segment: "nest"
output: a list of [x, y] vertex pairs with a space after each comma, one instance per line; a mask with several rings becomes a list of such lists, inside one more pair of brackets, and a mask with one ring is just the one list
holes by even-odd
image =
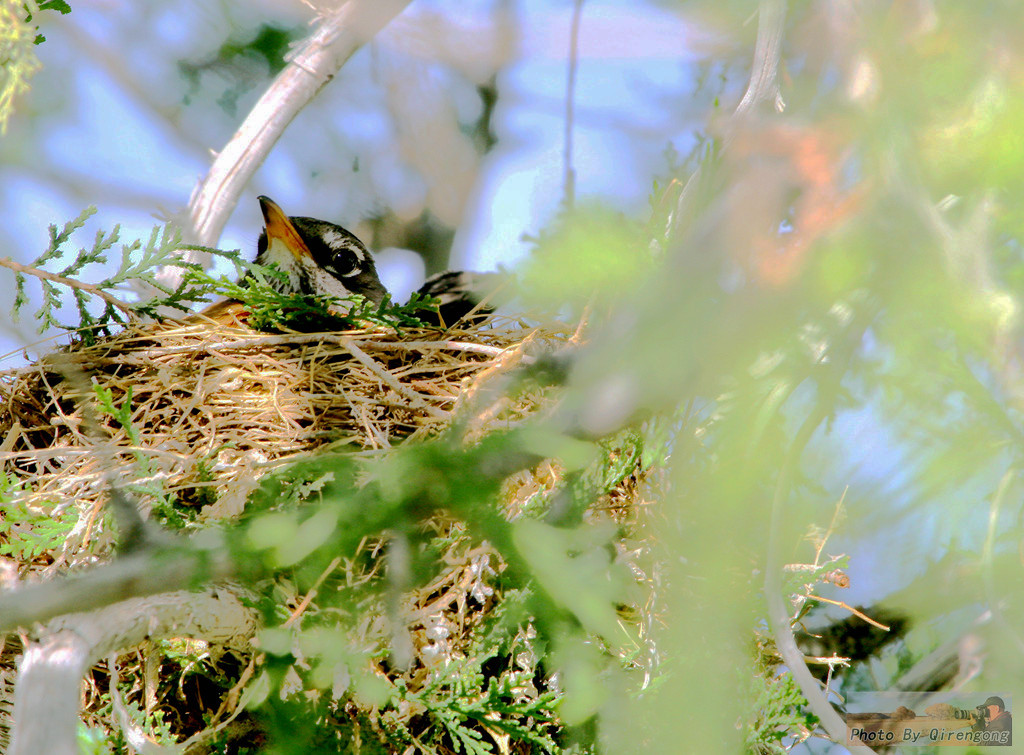
[[[471, 384], [484, 375], [519, 363], [528, 344], [541, 349], [562, 342], [568, 333], [561, 327], [534, 328], [517, 322], [492, 320], [456, 331], [374, 329], [322, 334], [262, 334], [243, 327], [207, 323], [169, 326], [141, 324], [91, 345], [79, 345], [48, 355], [35, 364], [0, 374], [0, 438], [5, 471], [26, 490], [20, 502], [58, 514], [71, 502], [85, 515], [64, 545], [65, 558], [97, 536], [97, 520], [111, 483], [128, 485], [146, 506], [147, 487], [172, 497], [173, 504], [195, 507], [203, 520], [237, 515], [263, 473], [325, 445], [369, 452], [386, 449], [395, 441], [428, 437], [448, 425]], [[522, 416], [535, 408], [536, 400], [526, 397], [487, 418], [491, 424]]]
[[[68, 522], [51, 547], [19, 557], [13, 571], [52, 573], [92, 562], [110, 552], [114, 539], [102, 515], [112, 484], [130, 491], [139, 504], [192, 512], [205, 522], [238, 515], [263, 474], [326, 446], [367, 454], [384, 452], [393, 444], [433, 436], [460, 416], [470, 438], [531, 415], [548, 401], [542, 391], [481, 401], [487, 382], [540, 352], [564, 345], [572, 331], [562, 326], [531, 327], [519, 322], [492, 319], [455, 331], [365, 329], [334, 333], [261, 334], [249, 329], [212, 324], [136, 325], [92, 345], [74, 345], [25, 367], [0, 373], [0, 452], [9, 485], [21, 486], [17, 505], [38, 512], [46, 527]], [[459, 523], [438, 515], [424, 524], [447, 543], [443, 560], [449, 566], [432, 582], [405, 596], [401, 613], [414, 658], [405, 674], [380, 667], [380, 675], [404, 677], [409, 689], [416, 689], [437, 669], [469, 653], [476, 630], [503, 596], [491, 582], [504, 566], [495, 550], [466, 536]], [[513, 518], [530, 499], [552, 493], [561, 483], [561, 471], [553, 461], [507, 480], [504, 510]], [[367, 539], [358, 553], [340, 557], [334, 578], [351, 589], [381, 580], [381, 539]], [[381, 591], [353, 633], [359, 647], [385, 646], [393, 637]], [[639, 473], [627, 477], [597, 503], [618, 522], [633, 517], [640, 497]], [[166, 701], [165, 711], [178, 710], [176, 733], [183, 736], [197, 732], [188, 722], [202, 701]], [[282, 599], [292, 621], [311, 608], [296, 594]], [[0, 545], [10, 549], [17, 532], [0, 528]], [[508, 668], [524, 673], [509, 657]], [[0, 735], [4, 727], [0, 694]]]

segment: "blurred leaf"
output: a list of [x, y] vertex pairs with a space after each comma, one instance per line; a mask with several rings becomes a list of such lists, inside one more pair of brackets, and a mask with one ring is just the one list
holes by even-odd
[[599, 711], [602, 705], [606, 704], [617, 690], [614, 685], [608, 684], [608, 658], [594, 644], [581, 642], [581, 635], [565, 626], [552, 652], [552, 659], [559, 669], [564, 694], [558, 706], [558, 714], [568, 726], [579, 726]]
[[612, 568], [609, 544], [614, 532], [612, 526], [596, 527], [588, 525], [572, 530], [552, 527], [539, 521], [522, 518], [513, 524], [513, 539], [520, 554], [530, 566], [539, 583], [551, 596], [555, 603], [571, 611], [587, 631], [598, 635], [614, 647], [621, 644], [615, 606], [626, 597], [621, 575]]
[[[201, 61], [179, 61], [178, 66], [180, 72], [189, 84], [189, 90], [185, 96], [186, 105], [198, 95], [204, 85], [222, 86], [217, 102], [229, 115], [235, 116], [239, 99], [269, 76], [276, 75], [286, 65], [286, 55], [292, 43], [303, 36], [305, 32], [302, 28], [285, 28], [262, 23], [252, 36], [245, 39], [231, 38], [225, 41], [213, 55]], [[206, 74], [215, 74], [207, 79]]]
[[6, 0], [0, 3], [0, 58], [2, 62], [0, 69], [0, 134], [6, 133], [7, 124], [13, 112], [15, 98], [29, 91], [28, 83], [41, 66], [34, 49], [35, 45], [42, 41], [36, 34], [36, 28], [30, 23], [32, 16], [27, 6], [14, 0]]
[[279, 566], [290, 566], [303, 559], [326, 542], [332, 535], [340, 515], [336, 507], [322, 507], [298, 525], [287, 539], [279, 540], [275, 547], [274, 559]]
[[536, 240], [536, 249], [522, 276], [522, 295], [529, 305], [549, 306], [553, 302], [567, 302], [580, 307], [597, 294], [609, 298], [621, 291], [628, 290], [639, 281], [649, 268], [650, 252], [639, 225], [609, 207], [594, 204], [582, 206], [571, 213], [561, 216], [555, 225]]

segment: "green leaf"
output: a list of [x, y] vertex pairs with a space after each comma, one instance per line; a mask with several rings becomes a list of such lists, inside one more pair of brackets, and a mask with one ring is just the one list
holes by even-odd
[[64, 0], [40, 0], [38, 3], [39, 10], [54, 10], [59, 12], [63, 15], [69, 14], [72, 11], [70, 5]]
[[621, 574], [613, 568], [608, 546], [615, 533], [614, 525], [600, 526], [584, 525], [574, 530], [553, 527], [539, 521], [522, 518], [513, 523], [513, 541], [522, 558], [528, 563], [539, 584], [552, 598], [555, 603], [571, 612], [588, 631], [600, 636], [615, 647], [621, 644], [619, 624], [615, 608], [624, 598], [624, 587]]
[[295, 528], [292, 536], [286, 540], [278, 542], [275, 548], [274, 557], [277, 564], [281, 566], [290, 566], [303, 559], [333, 537], [340, 515], [337, 507], [331, 506], [323, 506]]

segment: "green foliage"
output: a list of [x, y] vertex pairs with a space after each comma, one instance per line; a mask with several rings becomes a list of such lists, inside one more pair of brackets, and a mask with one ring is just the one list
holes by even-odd
[[[1017, 3], [909, 3], [902, 13], [864, 9], [853, 23], [820, 27], [813, 4], [790, 4], [782, 48], [784, 113], [764, 107], [745, 119], [727, 120], [750, 69], [750, 3], [690, 3], [714, 16], [728, 59], [704, 65], [694, 86], [700, 106], [715, 114], [684, 157], [669, 151], [645, 219], [594, 204], [562, 216], [541, 232], [525, 274], [528, 305], [547, 311], [589, 311], [589, 326], [559, 380], [560, 399], [546, 416], [466, 448], [454, 436], [396, 448], [365, 463], [339, 454], [318, 456], [264, 478], [243, 521], [226, 536], [267, 620], [264, 716], [284, 752], [307, 747], [287, 734], [311, 731], [314, 745], [335, 751], [383, 740], [382, 750], [489, 751], [497, 720], [525, 747], [551, 752], [572, 734], [606, 752], [781, 752], [788, 738], [820, 733], [791, 679], [772, 661], [750, 663], [750, 636], [764, 620], [764, 574], [778, 575], [813, 521], [821, 521], [847, 486], [850, 521], [842, 532], [887, 555], [883, 576], [850, 562], [851, 577], [880, 593], [911, 583], [891, 597], [938, 646], [970, 634], [1006, 652], [983, 668], [975, 684], [997, 690], [1017, 684], [1024, 668], [1014, 627], [1024, 624], [1019, 592], [1024, 450], [1020, 395], [1024, 297], [1024, 161]], [[388, 641], [353, 643], [353, 626], [368, 615], [387, 617], [390, 599], [438, 575], [443, 547], [423, 531], [422, 521], [442, 511], [462, 522], [467, 538], [491, 543], [506, 565], [487, 587], [519, 606], [480, 631], [473, 653], [403, 686], [390, 682]], [[615, 528], [588, 520], [585, 506], [636, 465], [664, 465], [663, 484], [644, 530], [652, 551], [647, 569], [649, 632], [636, 638], [620, 610], [630, 597]], [[255, 321], [268, 328], [323, 314], [327, 301], [283, 301], [264, 286], [274, 271], [252, 268], [240, 285], [191, 274], [193, 293], [234, 295], [255, 309]], [[563, 485], [510, 523], [494, 509], [502, 480], [548, 456], [562, 457]], [[360, 587], [317, 581], [337, 557], [356, 558], [365, 539], [384, 538], [407, 558]], [[558, 679], [536, 695], [517, 696], [511, 644], [520, 631], [533, 634], [532, 681]], [[881, 658], [886, 678], [863, 666], [835, 684], [894, 683], [930, 646]], [[790, 599], [842, 559], [824, 553], [819, 567], [797, 575], [771, 600]], [[288, 598], [323, 588], [299, 626], [282, 627]], [[353, 311], [365, 321], [403, 327], [405, 314], [355, 301]], [[105, 409], [130, 431], [130, 399], [109, 396]], [[273, 54], [223, 48], [218, 61], [252, 57], [265, 67]], [[644, 440], [608, 436], [642, 420], [648, 422]], [[653, 658], [651, 680], [636, 679], [641, 647]], [[999, 621], [973, 623], [988, 608]], [[274, 34], [257, 46], [276, 51]]]
[[10, 0], [0, 3], [0, 86], [0, 135], [6, 133], [7, 124], [13, 112], [15, 99], [29, 90], [29, 81], [41, 66], [33, 47], [40, 41], [35, 28], [30, 23], [31, 15], [30, 4], [24, 4]]
[[[271, 286], [271, 281], [284, 275], [273, 266], [263, 266], [243, 260], [239, 251], [227, 251], [181, 244], [180, 234], [171, 226], [156, 226], [144, 244], [140, 239], [120, 245], [120, 262], [115, 272], [93, 283], [75, 285], [95, 266], [104, 265], [120, 239], [119, 225], [110, 232], [98, 231], [90, 248], [79, 248], [72, 258], [69, 246], [73, 236], [97, 210], [92, 206], [60, 228], [50, 225], [48, 248], [27, 266], [41, 271], [56, 261], [64, 263], [48, 277], [15, 271], [16, 294], [12, 313], [16, 319], [27, 302], [27, 278], [34, 277], [41, 289], [42, 305], [34, 315], [41, 331], [53, 327], [72, 332], [86, 344], [94, 343], [97, 333], [126, 322], [129, 316], [158, 317], [169, 308], [188, 313], [190, 305], [209, 301], [211, 297], [222, 296], [242, 301], [250, 311], [249, 324], [258, 329], [289, 327], [305, 330], [347, 329], [367, 326], [426, 327], [417, 313], [432, 310], [437, 300], [415, 294], [407, 304], [395, 305], [388, 298], [378, 306], [356, 295], [342, 301], [334, 297], [282, 294]], [[199, 265], [181, 260], [180, 251], [197, 250], [227, 261], [234, 267], [235, 278], [206, 272]], [[131, 303], [118, 300], [127, 285], [141, 283], [155, 288], [161, 294], [144, 302]], [[162, 283], [157, 274], [166, 267], [183, 268], [180, 285], [172, 290]], [[63, 323], [57, 318], [69, 292], [78, 314], [78, 323]], [[334, 314], [329, 308], [342, 306], [345, 315]]]
[[783, 742], [786, 737], [802, 741], [816, 728], [817, 718], [806, 709], [806, 699], [789, 673], [774, 673], [768, 668], [754, 680], [755, 696], [749, 703], [748, 709], [754, 713], [754, 719], [747, 724], [745, 748], [750, 755], [783, 755], [790, 750]]
[[[35, 4], [37, 11], [53, 10], [58, 11], [62, 16], [71, 13], [71, 6], [64, 0], [38, 0]], [[31, 23], [33, 19], [32, 4], [28, 2], [22, 4], [26, 12], [26, 23]], [[34, 41], [36, 45], [40, 44], [46, 40], [45, 36], [41, 34], [36, 34]]]
[[262, 23], [250, 39], [228, 38], [214, 54], [201, 61], [179, 61], [178, 69], [189, 85], [183, 101], [188, 104], [200, 94], [205, 77], [216, 86], [224, 86], [215, 102], [229, 115], [235, 115], [238, 100], [268, 75], [275, 75], [284, 67], [289, 46], [304, 34], [303, 28], [284, 28]]
[[521, 292], [530, 307], [547, 306], [554, 302], [566, 302], [581, 307], [598, 294], [603, 300], [610, 301], [618, 291], [627, 290], [637, 283], [650, 268], [650, 254], [640, 228], [635, 222], [610, 207], [592, 204], [583, 206], [559, 217], [552, 227], [532, 240], [536, 248], [522, 275]]
[[3, 512], [0, 516], [0, 555], [9, 557], [23, 563], [28, 563], [38, 556], [58, 549], [78, 520], [77, 511], [72, 506], [58, 507], [51, 505], [31, 506], [19, 498], [25, 487], [8, 473], [0, 471], [0, 500], [3, 504]]
[[79, 755], [114, 755], [114, 751], [111, 746], [105, 734], [101, 730], [80, 723], [78, 731], [78, 751]]
[[553, 527], [538, 521], [523, 518], [514, 523], [512, 536], [520, 555], [527, 563], [534, 580], [546, 593], [555, 607], [572, 615], [587, 632], [616, 644], [619, 640], [619, 625], [615, 607], [626, 599], [625, 574], [613, 567], [609, 547], [615, 530], [610, 527], [581, 526], [572, 530]]
[[125, 430], [130, 442], [134, 445], [139, 445], [139, 432], [134, 426], [132, 420], [132, 386], [129, 386], [120, 407], [114, 403], [113, 390], [95, 383], [94, 390], [100, 408], [108, 414]]
[[390, 327], [400, 331], [402, 327], [418, 328], [431, 326], [416, 314], [422, 312], [436, 312], [440, 300], [414, 291], [405, 305], [398, 305], [391, 302], [389, 297], [385, 297], [384, 301], [374, 309], [371, 302], [364, 300], [362, 307], [348, 311], [347, 317], [355, 322]]
[[[301, 686], [292, 685], [290, 694], [262, 696], [259, 714], [275, 722], [287, 717], [293, 725], [313, 726], [310, 716], [320, 721], [315, 728], [332, 730], [347, 743], [340, 751], [358, 751], [344, 735], [349, 727], [365, 727], [387, 752], [397, 752], [413, 745], [425, 752], [453, 751], [478, 754], [507, 751], [494, 745], [503, 740], [506, 746], [530, 747], [533, 752], [562, 753], [554, 738], [560, 724], [555, 710], [559, 696], [555, 691], [539, 692], [534, 685], [538, 669], [523, 659], [529, 655], [535, 665], [541, 657], [536, 641], [527, 640], [524, 630], [526, 594], [515, 590], [506, 596], [476, 629], [470, 655], [431, 667], [424, 681], [409, 682], [404, 676], [393, 683], [366, 671], [365, 660], [346, 647], [346, 633], [315, 626], [295, 633], [272, 630], [261, 632], [260, 645], [266, 652], [280, 656], [267, 661], [273, 675], [283, 679], [292, 673], [302, 680]], [[299, 699], [320, 699], [322, 704], [300, 712]], [[312, 690], [333, 690], [332, 700], [312, 694]], [[282, 736], [277, 752], [289, 752], [287, 738]], [[347, 686], [339, 689], [338, 676], [348, 679]], [[362, 751], [377, 751], [365, 739]], [[355, 709], [363, 712], [350, 720]]]
[[[416, 312], [427, 311], [437, 302], [429, 297], [415, 295], [405, 305], [395, 305], [387, 296], [378, 306], [358, 294], [342, 299], [328, 295], [307, 295], [295, 293], [281, 293], [270, 285], [270, 281], [284, 276], [275, 265], [266, 266], [246, 262], [232, 255], [231, 260], [241, 274], [237, 279], [214, 275], [197, 267], [188, 268], [182, 285], [172, 298], [158, 298], [146, 304], [145, 312], [155, 312], [158, 307], [173, 306], [185, 299], [194, 301], [204, 299], [212, 294], [241, 301], [249, 312], [247, 323], [258, 330], [288, 327], [308, 331], [350, 329], [375, 325], [400, 329], [404, 327], [425, 327], [425, 323], [416, 316]], [[331, 307], [340, 307], [346, 314], [338, 314]]]
[[[146, 737], [158, 744], [171, 745], [175, 742], [169, 722], [164, 719], [167, 719], [163, 710], [155, 710], [148, 714], [143, 710], [142, 705], [131, 700], [123, 699], [123, 708], [129, 721], [145, 733]], [[134, 690], [123, 689], [122, 695]]]
[[93, 386], [99, 409], [114, 419], [123, 430], [133, 447], [131, 451], [135, 461], [136, 477], [142, 482], [135, 482], [125, 485], [125, 490], [131, 493], [148, 497], [152, 501], [153, 510], [160, 518], [163, 524], [173, 529], [179, 529], [185, 526], [192, 517], [188, 509], [182, 509], [175, 506], [175, 498], [165, 491], [151, 456], [141, 448], [139, 432], [133, 420], [133, 388], [129, 385], [118, 406], [112, 388], [106, 388], [98, 383]]
[[[55, 225], [49, 225], [49, 242], [46, 250], [27, 266], [42, 270], [47, 263], [59, 261], [65, 264], [53, 273], [59, 279], [37, 278], [41, 287], [42, 305], [33, 317], [39, 322], [39, 331], [54, 327], [76, 332], [87, 342], [92, 342], [97, 331], [126, 321], [127, 304], [122, 303], [123, 309], [115, 302], [102, 297], [100, 291], [115, 299], [120, 288], [133, 281], [146, 283], [162, 291], [167, 297], [161, 302], [173, 307], [183, 299], [194, 300], [205, 292], [185, 283], [176, 291], [169, 290], [156, 277], [159, 270], [167, 266], [190, 267], [180, 260], [177, 251], [183, 248], [179, 234], [171, 226], [155, 227], [146, 242], [137, 240], [121, 245], [119, 267], [109, 276], [85, 288], [72, 286], [67, 281], [77, 281], [91, 265], [105, 265], [111, 252], [120, 239], [120, 227], [116, 225], [111, 232], [98, 231], [90, 248], [80, 247], [72, 259], [67, 246], [73, 236], [97, 210], [90, 206], [60, 229]], [[62, 292], [69, 292], [76, 306], [79, 323], [63, 324], [56, 318], [64, 300]], [[27, 302], [25, 273], [15, 271], [16, 287], [13, 315], [16, 319]], [[137, 311], [141, 314], [152, 314], [152, 306], [142, 304]], [[104, 307], [97, 315], [89, 306], [98, 300]]]
[[[359, 709], [379, 710], [373, 729], [390, 740], [389, 752], [415, 744], [430, 751], [495, 752], [493, 736], [508, 737], [539, 752], [561, 752], [555, 738], [566, 711], [581, 723], [591, 716], [609, 688], [608, 668], [618, 664], [614, 653], [636, 643], [617, 616], [615, 608], [627, 599], [628, 571], [609, 562], [615, 526], [558, 528], [524, 517], [511, 523], [494, 510], [495, 496], [508, 473], [534, 465], [550, 452], [586, 470], [595, 464], [595, 446], [532, 427], [490, 436], [468, 449], [446, 437], [404, 447], [357, 465], [350, 455], [324, 454], [264, 478], [249, 504], [247, 517], [235, 538], [239, 555], [256, 573], [286, 575], [298, 593], [308, 590], [329, 562], [340, 554], [353, 554], [365, 538], [388, 534], [402, 538], [412, 559], [403, 590], [431, 582], [443, 566], [439, 559], [451, 545], [426, 537], [419, 523], [444, 509], [467, 525], [461, 537], [484, 538], [498, 548], [506, 565], [499, 584], [504, 596], [472, 634], [471, 654], [431, 669], [423, 682], [381, 684], [382, 679], [366, 672], [366, 664], [390, 655], [388, 647], [357, 649], [366, 643], [349, 639], [364, 615], [382, 610], [380, 585], [320, 592], [316, 616], [303, 629], [266, 629], [260, 639], [274, 684], [264, 702], [269, 720], [298, 716], [292, 697], [282, 700], [276, 690], [297, 674], [302, 690], [336, 688], [339, 668], [346, 669], [349, 697]], [[566, 661], [565, 694], [533, 687], [545, 657], [558, 669]], [[603, 482], [619, 481], [626, 472], [618, 454], [609, 454], [593, 472]], [[270, 627], [280, 621], [278, 587], [267, 585], [270, 591], [261, 602]], [[597, 636], [602, 644], [581, 657], [571, 650], [572, 644]], [[557, 639], [561, 655], [546, 657], [542, 649]]]
[[524, 697], [521, 690], [524, 685], [532, 685], [532, 680], [521, 673], [505, 674], [500, 681], [493, 678], [486, 682], [481, 666], [485, 658], [451, 664], [438, 674], [421, 690], [415, 693], [400, 689], [400, 700], [420, 706], [432, 716], [436, 723], [435, 739], [441, 742], [440, 733], [446, 734], [457, 750], [474, 755], [489, 755], [496, 751], [492, 743], [487, 741], [480, 729], [496, 732], [520, 746], [527, 745], [539, 752], [556, 753], [560, 751], [548, 732], [558, 724], [554, 709], [558, 697], [556, 693], [549, 692], [532, 697]]

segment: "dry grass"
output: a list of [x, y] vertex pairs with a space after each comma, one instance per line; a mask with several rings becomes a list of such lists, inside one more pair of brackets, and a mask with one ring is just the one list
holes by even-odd
[[[56, 352], [30, 366], [1, 373], [0, 456], [5, 470], [32, 490], [23, 500], [38, 507], [74, 501], [86, 524], [65, 547], [65, 558], [97, 536], [96, 523], [109, 483], [156, 484], [179, 504], [201, 507], [201, 519], [235, 516], [264, 472], [328, 444], [360, 450], [384, 450], [397, 441], [431, 436], [449, 423], [469, 383], [483, 374], [518, 363], [528, 343], [534, 349], [552, 347], [569, 335], [558, 328], [536, 329], [510, 321], [492, 322], [458, 331], [395, 331], [382, 329], [323, 334], [261, 334], [248, 329], [210, 324], [170, 326], [138, 325], [88, 347], [80, 346]], [[122, 408], [130, 398], [130, 422], [122, 423], [96, 401], [98, 392], [109, 392], [113, 408]], [[490, 422], [506, 421], [533, 408], [528, 404], [503, 408]]]

